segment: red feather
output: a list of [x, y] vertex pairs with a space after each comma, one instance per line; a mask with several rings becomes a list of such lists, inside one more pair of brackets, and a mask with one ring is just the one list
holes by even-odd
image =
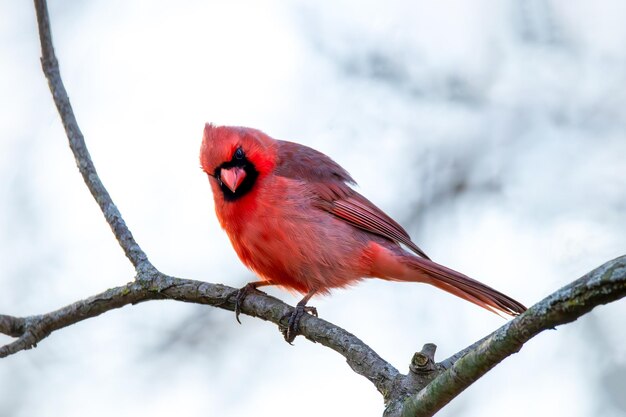
[[[328, 293], [331, 289], [351, 285], [366, 277], [379, 277], [387, 280], [421, 282], [428, 283], [491, 311], [515, 316], [526, 310], [521, 303], [465, 275], [431, 261], [399, 224], [368, 200], [349, 186], [355, 184], [349, 173], [327, 156], [311, 148], [291, 142], [276, 140], [257, 130], [238, 127], [218, 127], [206, 124], [200, 157], [202, 167], [209, 176], [214, 197], [216, 214], [242, 262], [257, 273], [266, 283], [307, 294], [302, 305], [315, 293]], [[228, 174], [229, 188], [221, 181], [220, 174]], [[400, 247], [401, 243], [421, 257], [414, 256]], [[232, 184], [236, 172], [237, 183]]]

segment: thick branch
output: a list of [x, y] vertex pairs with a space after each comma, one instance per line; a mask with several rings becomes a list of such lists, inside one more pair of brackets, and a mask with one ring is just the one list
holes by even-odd
[[[18, 338], [13, 342], [0, 348], [0, 358], [34, 347], [43, 339], [55, 331], [114, 309], [129, 305], [151, 300], [168, 299], [201, 304], [206, 304], [229, 310], [234, 310], [234, 296], [238, 290], [226, 286], [191, 280], [179, 279], [158, 273], [151, 281], [138, 280], [121, 287], [114, 288], [89, 298], [77, 302], [47, 314], [22, 318], [0, 315], [0, 332]], [[330, 323], [307, 314], [301, 321], [301, 333], [308, 339], [328, 347], [343, 355], [352, 369], [372, 382], [382, 394], [389, 392], [393, 381], [399, 376], [399, 372], [376, 354], [373, 350], [354, 335]], [[250, 294], [243, 303], [242, 312], [282, 326], [286, 325], [293, 308], [277, 299], [259, 292]]]
[[155, 271], [144, 252], [136, 242], [109, 194], [99, 178], [85, 143], [83, 135], [78, 125], [66, 91], [60, 75], [59, 65], [53, 47], [47, 4], [45, 0], [34, 0], [37, 17], [42, 56], [41, 63], [57, 108], [60, 115], [73, 153], [80, 172], [93, 197], [97, 202], [120, 245], [140, 276], [147, 276]]
[[443, 362], [450, 368], [440, 374], [427, 386], [405, 402], [402, 417], [421, 416], [432, 416], [466, 388], [511, 354], [518, 352], [525, 343], [540, 332], [571, 322], [592, 310], [594, 307], [614, 301], [626, 296], [626, 255], [606, 263], [536, 304], [525, 313], [505, 325], [492, 334], [476, 347], [470, 347], [467, 353], [450, 366], [456, 355]]

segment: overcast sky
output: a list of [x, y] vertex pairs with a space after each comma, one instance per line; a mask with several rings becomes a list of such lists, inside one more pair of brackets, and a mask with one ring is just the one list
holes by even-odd
[[[62, 75], [97, 169], [137, 239], [155, 265], [167, 274], [239, 287], [255, 278], [240, 263], [214, 216], [208, 180], [199, 168], [198, 153], [204, 122], [256, 127], [275, 137], [299, 142], [327, 153], [352, 173], [362, 193], [400, 222], [432, 259], [486, 282], [529, 306], [604, 262], [626, 252], [626, 8], [623, 1], [417, 1], [228, 1], [50, 0], [54, 40]], [[341, 356], [298, 337], [293, 347], [286, 344], [274, 326], [245, 316], [240, 327], [230, 312], [172, 302], [153, 302], [112, 312], [53, 334], [35, 349], [3, 360], [0, 369], [0, 415], [17, 417], [130, 416], [353, 415], [382, 416], [382, 399], [370, 383], [350, 370]], [[20, 315], [43, 313], [133, 279], [133, 273], [78, 173], [39, 65], [39, 46], [32, 3], [0, 0], [0, 284], [0, 313]], [[540, 335], [453, 401], [440, 416], [623, 416], [626, 412], [625, 302], [599, 308], [575, 323]], [[501, 318], [427, 286], [371, 281], [311, 301], [322, 317], [357, 335], [404, 373], [414, 352], [429, 341], [439, 345], [438, 358], [446, 358], [505, 323]], [[298, 299], [277, 288], [269, 292], [293, 305]]]

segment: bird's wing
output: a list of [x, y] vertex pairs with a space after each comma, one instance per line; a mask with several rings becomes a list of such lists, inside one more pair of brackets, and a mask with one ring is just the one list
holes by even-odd
[[306, 182], [311, 188], [318, 199], [316, 206], [363, 230], [403, 244], [420, 256], [430, 259], [410, 238], [407, 232], [396, 222], [371, 202], [353, 189], [348, 185], [356, 184], [348, 172], [326, 155], [306, 146], [290, 142], [280, 141], [278, 149], [278, 163], [276, 169], [276, 175]]
[[354, 191], [351, 196], [333, 201], [329, 211], [333, 214], [354, 225], [369, 232], [385, 237], [393, 241], [399, 242], [405, 245], [418, 255], [428, 259], [430, 259], [411, 239], [407, 232], [400, 225], [387, 215], [380, 209], [360, 194]]

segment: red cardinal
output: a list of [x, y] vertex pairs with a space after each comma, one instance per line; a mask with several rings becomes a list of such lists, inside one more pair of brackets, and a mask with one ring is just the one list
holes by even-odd
[[[327, 156], [311, 148], [295, 143], [273, 139], [259, 130], [241, 127], [215, 126], [206, 123], [200, 155], [202, 168], [208, 174], [213, 193], [217, 217], [242, 262], [259, 276], [262, 280], [250, 283], [239, 291], [236, 306], [237, 317], [241, 303], [248, 292], [261, 286], [276, 285], [305, 294], [290, 319], [285, 338], [291, 343], [298, 331], [298, 324], [304, 312], [317, 312], [306, 304], [314, 294], [329, 294], [331, 289], [345, 287], [367, 277], [376, 277], [392, 281], [420, 282], [430, 284], [493, 312], [515, 316], [527, 310], [521, 303], [469, 277], [434, 262], [414, 243], [402, 227], [371, 202], [350, 187], [355, 184], [349, 173]], [[416, 254], [409, 253], [401, 245], [405, 246]]]

